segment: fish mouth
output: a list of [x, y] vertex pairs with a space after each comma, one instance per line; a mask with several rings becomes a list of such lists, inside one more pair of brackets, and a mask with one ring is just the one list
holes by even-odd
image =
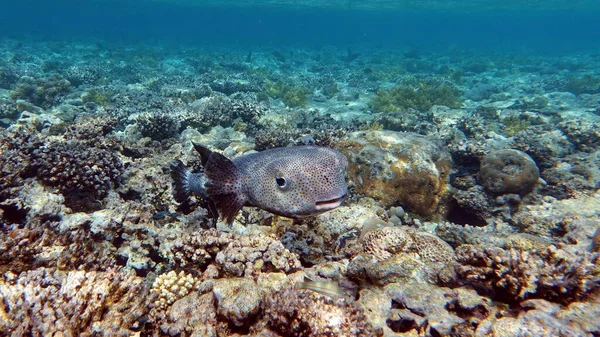
[[321, 201], [317, 201], [315, 205], [317, 210], [329, 210], [337, 207], [341, 205], [345, 198], [346, 194], [345, 194], [340, 197], [332, 199]]

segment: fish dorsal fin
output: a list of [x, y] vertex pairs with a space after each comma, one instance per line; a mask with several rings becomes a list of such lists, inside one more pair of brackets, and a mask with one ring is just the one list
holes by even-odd
[[199, 153], [201, 158], [201, 162], [203, 166], [207, 166], [206, 165], [210, 157], [213, 153], [211, 150], [204, 146], [198, 143], [194, 142], [192, 142], [192, 144], [195, 150]]
[[243, 187], [243, 176], [239, 170], [232, 161], [219, 153], [211, 152], [205, 166], [205, 173], [209, 179], [206, 185], [208, 194], [211, 199], [220, 213], [222, 219], [226, 219], [227, 223], [232, 223], [235, 216], [239, 210], [243, 207], [247, 200]]

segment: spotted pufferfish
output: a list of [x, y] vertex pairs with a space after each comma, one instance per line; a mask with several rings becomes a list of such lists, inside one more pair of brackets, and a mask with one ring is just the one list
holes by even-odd
[[247, 206], [257, 207], [277, 215], [292, 218], [301, 218], [317, 215], [335, 208], [342, 204], [347, 193], [347, 186], [345, 178], [348, 162], [343, 154], [330, 148], [315, 146], [299, 146], [276, 148], [237, 157], [232, 160], [197, 143], [192, 144], [200, 156], [204, 171], [199, 173], [192, 173], [178, 158], [170, 163], [171, 175], [174, 181], [173, 191], [176, 202], [183, 202], [193, 194], [209, 200], [211, 207], [217, 210], [222, 219], [231, 224], [235, 216], [242, 207]]

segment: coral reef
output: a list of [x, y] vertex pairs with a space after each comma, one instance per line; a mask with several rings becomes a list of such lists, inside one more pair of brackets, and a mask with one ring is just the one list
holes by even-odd
[[60, 142], [53, 142], [31, 150], [31, 162], [30, 166], [36, 176], [45, 184], [57, 187], [65, 197], [66, 205], [74, 210], [92, 210], [97, 209], [101, 206], [97, 202], [106, 197], [111, 188], [117, 184], [122, 171], [123, 165], [119, 158], [114, 152], [96, 148], [90, 148], [83, 144], [75, 142], [64, 143]]
[[56, 74], [45, 77], [35, 78], [25, 76], [20, 78], [15, 87], [11, 92], [11, 98], [16, 99], [22, 99], [41, 107], [46, 108], [58, 102], [60, 98], [70, 91], [70, 82]]
[[158, 276], [153, 283], [151, 291], [157, 293], [158, 297], [155, 303], [155, 307], [159, 309], [166, 309], [179, 299], [184, 297], [197, 288], [199, 280], [190, 274], [186, 274], [183, 270], [178, 273], [174, 271], [169, 272]]
[[355, 303], [349, 303], [342, 299], [333, 299], [319, 295], [306, 290], [297, 290], [293, 288], [287, 288], [266, 299], [265, 312], [270, 327], [284, 336], [313, 337], [338, 336], [382, 336], [381, 332], [375, 331], [363, 313]]
[[438, 210], [438, 206], [447, 190], [447, 178], [450, 172], [451, 162], [450, 156], [439, 146], [424, 137], [415, 134], [384, 131], [373, 131], [369, 132], [360, 132], [348, 134], [346, 138], [338, 143], [337, 148], [348, 157], [350, 164], [348, 172], [350, 178], [354, 183], [358, 192], [375, 199], [387, 206], [399, 204], [419, 214], [430, 215]]
[[[599, 253], [600, 249], [600, 104], [598, 55], [579, 51], [562, 55], [527, 53], [491, 53], [450, 48], [442, 51], [361, 46], [358, 51], [336, 48], [225, 47], [130, 43], [80, 39], [45, 41], [0, 37], [0, 210], [0, 335], [23, 336], [389, 336], [596, 336], [600, 335]], [[230, 225], [216, 220], [207, 200], [193, 197], [181, 205], [174, 200], [168, 162], [178, 158], [198, 172], [203, 165], [191, 142], [200, 142], [231, 157], [276, 147], [311, 144], [340, 149], [349, 159], [348, 192], [342, 206], [311, 218], [289, 219], [247, 206]]]
[[137, 126], [140, 132], [143, 137], [149, 137], [154, 140], [161, 140], [176, 136], [179, 132], [180, 126], [179, 122], [174, 117], [163, 113], [155, 112], [151, 114], [142, 114], [137, 117]]
[[409, 109], [415, 109], [421, 111], [429, 110], [433, 105], [442, 105], [454, 108], [459, 108], [461, 104], [461, 92], [454, 86], [444, 83], [438, 83], [434, 80], [424, 80], [416, 83], [412, 86], [403, 87], [405, 86], [396, 87], [390, 90], [379, 90], [376, 95], [370, 103], [371, 109], [375, 112], [390, 112]]
[[538, 181], [539, 177], [539, 170], [535, 162], [528, 155], [521, 151], [510, 149], [493, 152], [485, 156], [481, 162], [479, 172], [478, 179], [488, 192], [495, 194], [505, 194], [509, 193], [524, 194], [530, 192]]
[[528, 251], [511, 249], [507, 250], [495, 247], [484, 247], [468, 245], [459, 246], [456, 252], [457, 260], [459, 264], [456, 269], [459, 279], [463, 284], [467, 284], [497, 300], [509, 303], [534, 298], [540, 298], [564, 304], [583, 299], [598, 288], [600, 279], [598, 264], [600, 257], [597, 253], [573, 253], [551, 246], [547, 249], [538, 251], [534, 250]]
[[40, 268], [17, 275], [10, 273], [5, 273], [0, 281], [0, 299], [3, 304], [0, 314], [3, 318], [0, 322], [0, 330], [10, 331], [18, 335], [40, 335], [59, 334], [65, 336], [131, 336], [142, 329], [144, 316], [148, 313], [149, 290], [145, 285], [142, 278], [115, 270], [103, 272], [91, 272], [79, 271], [63, 272]]

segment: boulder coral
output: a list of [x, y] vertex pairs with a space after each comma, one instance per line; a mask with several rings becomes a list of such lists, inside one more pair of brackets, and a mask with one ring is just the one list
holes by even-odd
[[512, 193], [524, 195], [530, 192], [535, 186], [539, 178], [539, 169], [531, 157], [522, 151], [511, 149], [505, 149], [492, 152], [483, 158], [481, 162], [478, 179], [481, 184], [485, 187], [487, 191], [493, 194], [503, 194]]
[[337, 144], [337, 149], [346, 155], [349, 161], [348, 173], [358, 192], [379, 201], [385, 206], [401, 205], [416, 213], [426, 216], [434, 214], [438, 209], [440, 202], [447, 194], [448, 178], [451, 167], [451, 159], [449, 154], [438, 145], [427, 138], [413, 133], [405, 133], [389, 131], [360, 131], [349, 134]]

